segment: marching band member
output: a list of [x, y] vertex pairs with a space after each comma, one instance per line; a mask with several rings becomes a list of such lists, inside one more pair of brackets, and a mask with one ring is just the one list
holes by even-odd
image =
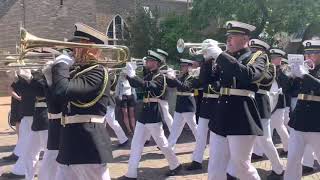
[[30, 85], [30, 84], [32, 77], [31, 70], [29, 69], [23, 69], [18, 71], [18, 76], [21, 83], [19, 85], [19, 89], [21, 89], [21, 106], [22, 114], [23, 118], [21, 119], [20, 130], [20, 136], [19, 140], [21, 143], [21, 154], [11, 170], [11, 172], [5, 173], [2, 174], [1, 177], [9, 179], [21, 179], [25, 178], [26, 169], [25, 167], [25, 163], [26, 157], [23, 157], [28, 154], [26, 152], [28, 144], [28, 140], [31, 133], [31, 129], [35, 107], [36, 96], [33, 90]]
[[297, 66], [291, 67], [292, 74], [295, 79], [297, 84], [292, 86], [297, 87], [298, 93], [298, 100], [295, 108], [292, 113], [292, 116], [289, 122], [290, 128], [291, 126], [288, 152], [288, 156], [287, 169], [285, 173], [284, 180], [296, 180], [301, 179], [302, 175], [302, 167], [300, 163], [305, 149], [307, 145], [311, 146], [315, 153], [317, 157], [320, 157], [320, 140], [319, 142], [320, 134], [320, 126], [318, 118], [320, 114], [319, 113], [320, 91], [319, 92], [320, 84], [320, 40], [308, 40], [303, 42], [305, 59], [310, 60], [315, 64], [315, 68], [309, 72], [304, 66]]
[[46, 149], [48, 134], [48, 112], [46, 100], [45, 96], [44, 87], [46, 86], [46, 82], [41, 71], [39, 70], [32, 73], [32, 79], [30, 83], [30, 87], [36, 96], [35, 108], [31, 130], [32, 130], [29, 136], [25, 153], [25, 156], [23, 154], [26, 171], [25, 175], [27, 180], [33, 180], [35, 173], [37, 164], [39, 160], [40, 151], [44, 151], [44, 155], [46, 153]]
[[128, 164], [128, 170], [125, 176], [122, 176], [121, 179], [137, 179], [138, 173], [137, 168], [138, 170], [139, 163], [143, 149], [146, 139], [147, 132], [151, 133], [151, 134], [157, 145], [165, 156], [168, 161], [170, 171], [165, 175], [171, 176], [176, 175], [182, 168], [175, 154], [172, 149], [168, 145], [168, 141], [164, 134], [162, 123], [161, 114], [161, 110], [158, 103], [163, 97], [164, 92], [166, 88], [166, 79], [163, 74], [161, 74], [159, 70], [160, 64], [164, 61], [164, 57], [155, 51], [149, 50], [146, 59], [146, 64], [147, 72], [142, 79], [136, 76], [135, 75], [135, 69], [132, 64], [128, 63], [126, 71], [127, 75], [127, 79], [129, 80], [131, 86], [135, 88], [143, 88], [144, 92], [144, 96], [142, 114], [138, 120], [135, 129], [133, 137], [131, 144], [130, 156]]
[[[268, 62], [268, 71], [264, 73], [264, 76], [257, 83], [259, 89], [256, 93], [255, 98], [261, 119], [261, 123], [264, 131], [264, 135], [256, 138], [256, 142], [259, 148], [264, 150], [263, 151], [271, 162], [272, 167], [272, 171], [268, 178], [273, 179], [278, 178], [283, 176], [283, 167], [280, 161], [278, 153], [272, 141], [270, 125], [271, 110], [270, 99], [270, 90], [275, 78], [276, 74], [276, 67]], [[249, 43], [250, 47], [253, 52], [259, 52], [267, 54], [270, 47], [267, 43], [261, 40], [257, 39], [252, 39]]]
[[192, 67], [193, 61], [185, 59], [180, 59], [180, 68], [181, 74], [179, 78], [175, 78], [168, 76], [168, 80], [167, 82], [169, 87], [177, 87], [177, 97], [175, 109], [174, 118], [172, 126], [172, 130], [169, 136], [168, 141], [170, 147], [174, 147], [184, 127], [185, 123], [187, 123], [193, 134], [196, 138], [196, 132], [197, 126], [195, 116], [196, 106], [193, 92], [193, 88], [195, 83], [195, 79], [190, 73]]
[[283, 151], [279, 154], [282, 155], [286, 155], [288, 151], [288, 144], [289, 134], [285, 124], [287, 120], [285, 119], [289, 117], [289, 113], [290, 109], [286, 107], [288, 106], [287, 105], [286, 96], [288, 92], [290, 85], [291, 79], [283, 73], [282, 68], [283, 58], [285, 58], [286, 53], [283, 51], [279, 49], [269, 49], [271, 61], [276, 67], [276, 81], [273, 83], [277, 83], [279, 88], [281, 88], [281, 91], [278, 96], [278, 101], [274, 110], [271, 116], [271, 131], [272, 133], [275, 128], [279, 135], [282, 143], [283, 145]]
[[22, 153], [21, 145], [21, 141], [19, 141], [20, 131], [20, 125], [22, 117], [21, 100], [21, 90], [23, 90], [18, 87], [21, 82], [18, 77], [16, 71], [8, 71], [7, 74], [13, 81], [8, 89], [11, 96], [11, 100], [10, 119], [10, 124], [15, 126], [18, 139], [17, 143], [12, 153], [8, 156], [3, 157], [2, 156], [1, 161], [10, 162], [16, 162], [21, 155]]
[[[207, 142], [207, 138], [210, 124], [210, 119], [214, 118], [215, 108], [219, 94], [219, 82], [217, 78], [212, 76], [212, 64], [214, 60], [206, 54], [204, 54], [204, 61], [202, 64], [200, 69], [199, 82], [198, 86], [203, 89], [203, 97], [201, 101], [200, 107], [198, 124], [197, 128], [196, 143], [194, 151], [192, 155], [192, 162], [187, 168], [187, 170], [193, 170], [202, 169], [203, 157]], [[210, 46], [210, 43], [215, 43], [215, 41], [208, 39], [203, 42], [204, 46]]]
[[[92, 179], [99, 180], [110, 180], [109, 170], [106, 164], [112, 160], [111, 141], [104, 124], [110, 93], [110, 82], [108, 76], [108, 72], [103, 66], [96, 63], [101, 53], [99, 48], [74, 48], [74, 59], [68, 56], [63, 57], [55, 60], [52, 67], [52, 91], [55, 97], [63, 107], [63, 116], [61, 120], [62, 127], [60, 132], [59, 153], [57, 159], [59, 164], [56, 177], [56, 180], [71, 180], [69, 179], [84, 180]], [[108, 39], [106, 35], [82, 23], [75, 23], [76, 30], [74, 33], [74, 37], [78, 38], [80, 43], [95, 44], [104, 44]], [[69, 69], [75, 62], [79, 65], [71, 75]]]
[[258, 89], [258, 85], [256, 82], [262, 78], [267, 69], [268, 60], [265, 54], [257, 53], [252, 53], [249, 47], [249, 36], [251, 32], [255, 30], [254, 26], [240, 22], [234, 21], [229, 21], [226, 23], [227, 29], [227, 51], [223, 52], [217, 44], [207, 49], [205, 52], [215, 60], [214, 66], [220, 79], [221, 88], [217, 106], [215, 108], [215, 114], [212, 123], [210, 138], [210, 156], [208, 170], [208, 179], [226, 179], [226, 172], [228, 163], [233, 163], [236, 178], [250, 180], [259, 180], [260, 178], [255, 167], [251, 165], [250, 159], [255, 139], [263, 134], [260, 115], [256, 106], [255, 93]]

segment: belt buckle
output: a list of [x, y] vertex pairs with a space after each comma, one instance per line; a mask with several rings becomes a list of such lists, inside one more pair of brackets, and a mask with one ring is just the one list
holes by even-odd
[[61, 124], [64, 128], [66, 124], [65, 123], [66, 120], [64, 115], [63, 117], [62, 115], [61, 120]]
[[221, 95], [222, 93], [222, 95], [226, 95], [230, 96], [230, 90], [232, 89], [228, 88], [223, 88], [222, 91]]

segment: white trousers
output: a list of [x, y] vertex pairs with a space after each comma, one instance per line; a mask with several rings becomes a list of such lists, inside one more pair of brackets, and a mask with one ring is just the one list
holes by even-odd
[[39, 180], [54, 180], [56, 177], [58, 166], [59, 165], [57, 161], [56, 160], [57, 157], [59, 152], [58, 150], [47, 150], [44, 155], [42, 162], [41, 160], [41, 165], [39, 170], [38, 179]]
[[24, 159], [24, 164], [26, 171], [25, 176], [26, 174], [26, 180], [33, 180], [35, 175], [36, 167], [39, 161], [39, 154], [43, 149], [45, 154], [46, 152], [47, 141], [48, 135], [48, 130], [43, 130], [45, 131], [31, 131], [31, 132], [28, 139], [28, 145], [27, 145], [25, 153], [22, 158]]
[[285, 172], [284, 180], [300, 180], [302, 176], [302, 169], [301, 162], [304, 151], [306, 146], [310, 145], [316, 154], [317, 157], [320, 157], [320, 132], [303, 132], [292, 129], [290, 134], [288, 154], [287, 168]]
[[197, 131], [196, 140], [196, 145], [194, 151], [192, 155], [192, 160], [198, 162], [198, 163], [202, 163], [203, 159], [204, 152], [207, 144], [207, 139], [209, 128], [208, 129], [209, 119], [204, 118], [200, 117], [198, 121]]
[[257, 136], [256, 138], [256, 142], [258, 146], [262, 149], [264, 153], [270, 161], [272, 166], [272, 170], [278, 174], [281, 174], [283, 171], [283, 167], [280, 161], [280, 159], [277, 151], [272, 141], [271, 133], [270, 128], [270, 119], [263, 119], [261, 120], [264, 134], [263, 136]]
[[185, 125], [185, 123], [187, 123], [192, 132], [195, 138], [196, 136], [196, 132], [197, 126], [196, 121], [196, 117], [194, 112], [187, 112], [181, 113], [175, 112], [174, 115], [174, 120], [172, 126], [172, 130], [170, 134], [168, 139], [169, 145], [170, 147], [174, 147]]
[[122, 128], [118, 122], [115, 118], [115, 108], [111, 106], [108, 106], [107, 108], [107, 112], [105, 118], [106, 121], [109, 125], [114, 131], [117, 137], [120, 144], [121, 144], [127, 141], [128, 139], [125, 133]]
[[19, 132], [20, 136], [14, 151], [15, 154], [19, 156], [19, 158], [13, 167], [12, 172], [13, 173], [17, 175], [25, 175], [24, 159], [22, 157], [25, 151], [26, 151], [26, 147], [28, 144], [28, 138], [31, 132], [31, 126], [33, 121], [33, 117], [29, 116], [26, 116], [22, 118], [20, 125]]
[[224, 137], [216, 134], [210, 131], [210, 155], [208, 169], [208, 180], [225, 180], [227, 179], [226, 175], [227, 171], [228, 163], [232, 163], [232, 166], [234, 166], [235, 176], [241, 179], [246, 180], [260, 180], [259, 174], [256, 169], [251, 163], [251, 155], [253, 146], [256, 136], [230, 136]]
[[146, 132], [152, 133], [151, 134], [157, 145], [165, 156], [169, 164], [169, 168], [172, 170], [178, 167], [180, 163], [179, 162], [175, 154], [172, 149], [168, 146], [168, 142], [166, 136], [165, 138], [163, 127], [161, 122], [159, 123], [143, 124], [139, 122], [137, 122], [131, 144], [130, 157], [128, 163], [128, 171], [126, 174], [127, 177], [133, 178], [137, 178], [137, 172], [139, 164], [143, 150], [145, 142], [145, 138]]
[[303, 158], [302, 161], [302, 165], [306, 166], [311, 167], [313, 168], [314, 166], [315, 154], [311, 146], [312, 145], [307, 144], [304, 150]]
[[166, 124], [167, 125], [170, 132], [171, 132], [172, 125], [173, 121], [173, 119], [169, 111], [169, 106], [168, 101], [164, 100], [160, 100], [159, 103], [162, 111], [163, 119]]
[[282, 142], [284, 151], [288, 151], [288, 144], [289, 134], [287, 128], [285, 124], [287, 122], [285, 122], [287, 117], [285, 117], [290, 115], [286, 115], [286, 113], [290, 113], [286, 111], [286, 108], [281, 108], [283, 109], [278, 109], [272, 114], [271, 119], [271, 136], [272, 138], [272, 133], [275, 128], [280, 137], [281, 141]]
[[59, 164], [58, 167], [56, 178], [53, 180], [111, 180], [109, 172], [109, 170], [105, 164], [86, 164], [66, 165]]

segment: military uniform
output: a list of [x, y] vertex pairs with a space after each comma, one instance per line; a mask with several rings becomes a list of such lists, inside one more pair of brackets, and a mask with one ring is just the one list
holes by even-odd
[[[320, 124], [318, 118], [319, 117], [320, 93], [319, 89], [320, 87], [320, 65], [316, 65], [314, 69], [310, 70], [309, 74], [299, 76], [295, 79], [297, 84], [294, 85], [299, 93], [298, 98], [297, 104], [295, 108], [292, 113], [292, 116], [289, 122], [289, 126], [293, 129], [290, 132], [289, 148], [287, 169], [285, 175], [285, 179], [289, 180], [301, 179], [302, 173], [300, 164], [303, 152], [308, 145], [313, 149], [317, 157], [320, 157], [320, 144], [318, 139], [320, 138]], [[320, 54], [320, 40], [308, 40], [303, 42], [305, 49], [305, 54]], [[316, 62], [319, 62], [319, 59], [315, 59]]]
[[[176, 87], [177, 89], [177, 96], [175, 109], [174, 118], [172, 126], [173, 131], [170, 134], [168, 139], [170, 147], [174, 147], [184, 127], [185, 123], [187, 123], [193, 134], [195, 138], [196, 136], [196, 130], [197, 126], [195, 116], [196, 108], [196, 104], [193, 91], [194, 83], [196, 78], [192, 77], [188, 72], [184, 74], [182, 74], [179, 78], [173, 79], [168, 79], [167, 83], [169, 87]], [[191, 67], [192, 65], [192, 61], [188, 60], [181, 59], [181, 63]]]
[[263, 128], [264, 135], [256, 138], [256, 140], [253, 152], [255, 152], [255, 150], [260, 148], [266, 155], [270, 161], [272, 166], [272, 174], [280, 176], [282, 176], [283, 171], [283, 167], [280, 161], [280, 158], [276, 149], [272, 141], [271, 130], [270, 121], [271, 123], [271, 110], [272, 112], [270, 101], [271, 93], [270, 91], [276, 75], [276, 69], [275, 65], [271, 64], [269, 61], [267, 53], [271, 47], [267, 43], [261, 40], [257, 39], [252, 39], [249, 43], [251, 48], [259, 50], [264, 54], [268, 60], [267, 69], [262, 78], [257, 82], [259, 89], [256, 93], [255, 97], [257, 105], [261, 119], [261, 123]]
[[[165, 137], [162, 125], [162, 117], [161, 108], [159, 104], [159, 100], [162, 99], [166, 88], [166, 78], [159, 72], [159, 68], [152, 71], [148, 71], [145, 75], [143, 79], [136, 76], [126, 77], [129, 81], [131, 86], [135, 88], [142, 88], [144, 97], [143, 102], [142, 114], [137, 121], [133, 137], [131, 144], [130, 156], [128, 164], [128, 170], [124, 178], [126, 179], [129, 178], [136, 179], [138, 166], [146, 139], [147, 131], [151, 134], [157, 145], [165, 156], [168, 161], [170, 170], [174, 170], [179, 167], [180, 163], [179, 163], [177, 158], [172, 149], [168, 146], [168, 142], [166, 137]], [[150, 60], [161, 62], [164, 58], [158, 53], [154, 51], [149, 50], [148, 52], [147, 61]]]
[[26, 179], [33, 179], [35, 174], [36, 168], [35, 164], [39, 159], [39, 155], [42, 150], [46, 153], [46, 149], [48, 133], [48, 114], [47, 105], [44, 92], [44, 87], [46, 84], [41, 72], [37, 71], [32, 73], [33, 77], [29, 85], [33, 92], [36, 97], [35, 105], [34, 108], [35, 108], [31, 128], [32, 131], [28, 137], [25, 155], [23, 155], [25, 168], [26, 168]]
[[21, 153], [21, 155], [18, 160], [13, 167], [12, 172], [13, 174], [20, 175], [25, 175], [26, 171], [25, 164], [25, 157], [22, 157], [26, 155], [28, 156], [27, 151], [26, 153], [30, 134], [32, 133], [31, 128], [33, 121], [33, 117], [35, 109], [36, 94], [35, 93], [29, 82], [21, 77], [19, 77], [21, 84], [19, 84], [19, 88], [21, 89], [21, 102], [22, 114], [23, 118], [21, 120], [19, 136], [18, 144], [20, 145]]
[[[287, 123], [289, 117], [289, 113], [290, 109], [288, 108], [287, 108], [290, 102], [288, 102], [286, 97], [288, 93], [288, 91], [290, 87], [291, 79], [282, 72], [280, 65], [276, 65], [276, 78], [274, 82], [279, 89], [281, 89], [281, 93], [277, 88], [274, 93], [278, 93], [278, 100], [276, 105], [272, 113], [271, 118], [271, 136], [272, 138], [272, 133], [275, 128], [280, 137], [283, 147], [284, 152], [288, 152], [288, 144], [289, 134], [285, 124]], [[279, 49], [272, 49], [268, 52], [270, 52], [271, 60], [277, 57], [284, 58], [286, 54], [285, 52]]]
[[212, 59], [204, 61], [200, 69], [199, 82], [198, 86], [203, 89], [203, 95], [200, 106], [198, 125], [197, 127], [196, 144], [194, 151], [192, 155], [192, 163], [189, 169], [195, 168], [201, 164], [202, 164], [204, 152], [206, 147], [209, 128], [215, 125], [209, 120], [214, 118], [215, 108], [219, 96], [220, 84], [217, 78], [211, 76], [213, 75], [212, 70]]
[[[92, 179], [103, 180], [110, 179], [107, 163], [112, 161], [112, 156], [111, 141], [104, 123], [110, 96], [110, 81], [107, 70], [101, 65], [90, 63], [80, 64], [78, 69], [77, 67], [72, 74], [68, 72], [73, 60], [68, 56], [55, 59], [52, 69], [52, 91], [55, 97], [62, 106], [62, 110], [63, 116], [61, 121], [62, 127], [60, 132], [59, 151], [57, 158], [59, 165], [57, 173], [56, 180], [79, 179], [79, 180]], [[84, 24], [75, 23], [76, 30], [74, 36], [78, 38], [82, 38], [98, 44], [102, 44], [107, 41], [107, 37], [103, 34]]]
[[[215, 46], [208, 48], [207, 52], [211, 52], [216, 61], [213, 67], [217, 68], [217, 75], [219, 79], [221, 87], [218, 102], [212, 123], [210, 138], [210, 156], [208, 170], [208, 179], [226, 179], [226, 172], [229, 161], [234, 165], [235, 176], [241, 179], [260, 179], [256, 169], [250, 164], [250, 159], [253, 146], [256, 136], [263, 135], [260, 115], [254, 97], [259, 88], [257, 83], [263, 76], [266, 71], [267, 61], [266, 57], [256, 53], [252, 53], [250, 49], [245, 47], [233, 53], [223, 52]], [[235, 21], [229, 21], [227, 24], [227, 36], [234, 34], [246, 36], [256, 28], [251, 25]]]

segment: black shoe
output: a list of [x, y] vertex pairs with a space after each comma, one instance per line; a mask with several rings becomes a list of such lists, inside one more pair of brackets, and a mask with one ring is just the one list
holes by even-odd
[[239, 179], [227, 173], [227, 180], [237, 180]]
[[137, 178], [131, 178], [124, 176], [122, 176], [117, 179], [119, 180], [137, 180]]
[[313, 167], [303, 166], [302, 167], [302, 174], [308, 174], [314, 172], [314, 168]]
[[172, 170], [169, 170], [166, 174], [166, 176], [174, 176], [178, 174], [182, 169], [182, 165], [180, 164], [178, 167]]
[[6, 172], [8, 173], [3, 173], [0, 177], [8, 179], [25, 179], [25, 175], [18, 175], [14, 174], [11, 172]]
[[192, 161], [192, 162], [188, 167], [187, 165], [186, 170], [190, 171], [194, 170], [198, 170], [202, 169], [202, 164], [198, 162], [194, 161]]
[[13, 153], [8, 156], [3, 157], [1, 160], [2, 161], [10, 162], [13, 161], [11, 162], [17, 161], [19, 157], [17, 156]]
[[267, 176], [267, 180], [282, 180], [283, 178], [284, 172], [283, 170], [281, 174], [277, 174], [277, 173], [273, 171]]
[[257, 155], [253, 153], [252, 152], [251, 160], [263, 160], [264, 158], [265, 157]]
[[129, 140], [125, 141], [124, 143], [120, 144], [117, 145], [118, 149], [119, 148], [126, 146], [128, 144]]

